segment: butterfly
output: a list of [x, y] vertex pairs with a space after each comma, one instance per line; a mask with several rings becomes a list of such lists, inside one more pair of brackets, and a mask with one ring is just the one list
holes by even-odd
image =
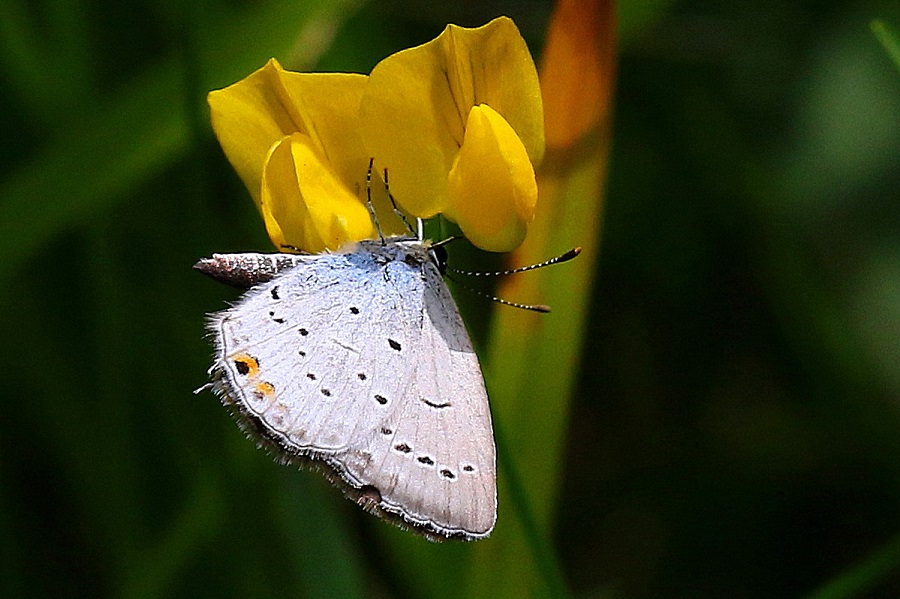
[[316, 466], [346, 495], [367, 510], [435, 541], [450, 538], [473, 540], [488, 537], [497, 519], [496, 455], [488, 398], [477, 356], [442, 273], [442, 264], [432, 246], [420, 239], [394, 238], [353, 243], [331, 254], [216, 254], [195, 264], [195, 268], [217, 280], [249, 289], [232, 307], [208, 316], [208, 330], [216, 345], [209, 386], [232, 411], [243, 431], [282, 462]]

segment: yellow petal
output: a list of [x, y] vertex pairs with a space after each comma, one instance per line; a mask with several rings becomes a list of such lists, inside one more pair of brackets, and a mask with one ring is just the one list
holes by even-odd
[[242, 80], [224, 89], [211, 92], [208, 97], [214, 130], [227, 157], [238, 173], [258, 205], [260, 201], [262, 171], [269, 151], [275, 142], [295, 132], [307, 134], [316, 149], [331, 162], [340, 178], [350, 184], [351, 179], [360, 184], [364, 180], [368, 159], [362, 144], [355, 118], [366, 79], [363, 75], [336, 73], [296, 73], [284, 70], [275, 59], [270, 59], [266, 65]]
[[366, 193], [366, 181], [370, 158], [361, 136], [358, 117], [360, 104], [367, 80], [365, 75], [340, 73], [301, 73], [279, 70], [280, 87], [284, 92], [285, 104], [295, 111], [299, 131], [308, 135], [310, 142], [331, 171], [347, 190], [351, 191], [363, 205], [367, 205], [370, 195], [375, 210], [378, 216], [382, 234], [388, 236], [408, 233], [405, 226], [394, 214], [380, 175], [380, 164], [372, 175], [370, 194]]
[[438, 38], [421, 46], [399, 52], [380, 62], [372, 71], [360, 107], [362, 133], [368, 151], [390, 169], [391, 191], [400, 204], [416, 217], [430, 217], [446, 208], [450, 199], [446, 176], [454, 162], [465, 135], [466, 120], [473, 105], [486, 104], [502, 115], [518, 136], [532, 162], [537, 163], [542, 158], [544, 149], [543, 114], [537, 74], [526, 44], [511, 19], [501, 17], [476, 30], [449, 25]]
[[260, 199], [260, 184], [263, 168], [268, 152], [275, 142], [297, 130], [294, 119], [278, 91], [279, 86], [277, 72], [281, 67], [273, 58], [263, 67], [242, 80], [226, 88], [212, 92], [208, 95], [213, 129], [227, 157], [245, 184], [258, 206]]
[[287, 246], [315, 253], [326, 249], [335, 250], [346, 243], [374, 237], [375, 232], [367, 207], [338, 178], [316, 148], [310, 135], [295, 133], [276, 142], [268, 156], [262, 176], [261, 197], [261, 209], [269, 235], [276, 247], [283, 249]]
[[342, 73], [299, 73], [281, 70], [279, 74], [280, 82], [285, 94], [286, 104], [296, 111], [297, 131], [308, 135], [316, 150], [329, 164], [331, 169], [346, 186], [355, 192], [362, 192], [370, 157], [364, 146], [357, 119], [360, 102], [365, 88], [367, 77], [363, 75]]
[[524, 240], [528, 224], [533, 219], [537, 193], [534, 171], [525, 147], [511, 126], [490, 106], [478, 105], [471, 110], [467, 120], [465, 137], [457, 159], [449, 174], [450, 206], [445, 212], [446, 217], [457, 222], [465, 236], [475, 245], [486, 250], [499, 252], [512, 250]]

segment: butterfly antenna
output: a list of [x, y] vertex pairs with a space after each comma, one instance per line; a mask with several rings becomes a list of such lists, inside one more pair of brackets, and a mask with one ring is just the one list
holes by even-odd
[[497, 297], [464, 283], [453, 277], [446, 275], [451, 281], [469, 291], [479, 296], [484, 297], [499, 304], [540, 313], [549, 313], [551, 310], [550, 306], [542, 304], [522, 304], [513, 302]]
[[366, 177], [366, 189], [367, 207], [379, 236], [382, 246], [386, 244], [384, 236], [372, 201], [371, 192], [371, 180], [374, 162], [374, 157], [370, 157]]
[[[481, 277], [498, 276], [502, 276], [524, 272], [566, 262], [573, 259], [581, 253], [581, 247], [576, 247], [560, 255], [543, 262], [526, 266], [508, 270], [490, 272], [468, 271], [451, 268], [446, 269], [453, 273], [468, 276]], [[454, 238], [450, 238], [434, 245], [446, 243]]]
[[[416, 234], [417, 232], [410, 224], [405, 215], [398, 207], [395, 200], [390, 191], [388, 175], [388, 168], [383, 168], [383, 177], [384, 187], [393, 208], [394, 213], [401, 219], [411, 234]], [[423, 232], [421, 219], [417, 219], [418, 223], [418, 239], [423, 239]], [[371, 161], [370, 163], [370, 170], [371, 168]]]
[[[552, 308], [543, 304], [522, 304], [508, 301], [472, 287], [452, 277], [448, 273], [479, 277], [496, 276], [501, 276], [529, 271], [544, 267], [569, 261], [579, 255], [581, 251], [581, 247], [576, 247], [566, 252], [543, 262], [513, 269], [493, 272], [484, 272], [466, 271], [448, 267], [444, 264], [445, 275], [456, 284], [476, 294], [490, 299], [500, 304], [541, 313], [549, 313]], [[450, 237], [433, 245], [432, 248], [440, 246], [456, 239], [458, 237]]]
[[[435, 249], [443, 246], [463, 238], [462, 236], [457, 235], [453, 235], [442, 240], [430, 244], [430, 249]], [[468, 274], [464, 271], [458, 271], [455, 269], [449, 269], [453, 272], [460, 274]]]

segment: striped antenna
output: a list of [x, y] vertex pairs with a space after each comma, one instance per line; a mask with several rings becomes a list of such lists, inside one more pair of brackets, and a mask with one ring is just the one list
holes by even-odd
[[[560, 255], [540, 263], [503, 271], [487, 272], [465, 271], [444, 266], [446, 271], [455, 274], [478, 277], [501, 276], [519, 273], [569, 261], [579, 255], [581, 251], [581, 247], [576, 247]], [[447, 275], [446, 276], [455, 283], [477, 295], [485, 297], [497, 303], [521, 309], [542, 313], [549, 313], [552, 308], [543, 304], [522, 304], [508, 301], [472, 287], [456, 278]], [[456, 239], [452, 237], [435, 245]]]
[[451, 268], [446, 269], [455, 274], [478, 277], [498, 276], [502, 276], [524, 272], [541, 268], [548, 266], [565, 262], [573, 259], [581, 253], [581, 247], [576, 247], [560, 255], [543, 262], [526, 266], [508, 270], [489, 272], [467, 271]]
[[550, 306], [542, 304], [522, 304], [509, 301], [492, 295], [488, 293], [470, 286], [448, 275], [446, 276], [456, 284], [462, 287], [468, 291], [491, 300], [502, 305], [510, 306], [516, 308], [542, 313], [549, 313], [551, 310]]

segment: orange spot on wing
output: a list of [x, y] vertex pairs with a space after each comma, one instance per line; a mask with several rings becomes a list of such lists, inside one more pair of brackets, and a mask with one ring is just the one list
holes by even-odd
[[252, 378], [258, 374], [259, 368], [259, 363], [257, 359], [246, 353], [242, 353], [235, 355], [232, 359], [233, 363], [240, 375]]
[[257, 392], [262, 394], [265, 396], [270, 396], [274, 394], [275, 390], [274, 386], [269, 382], [263, 381], [256, 384], [255, 388]]

